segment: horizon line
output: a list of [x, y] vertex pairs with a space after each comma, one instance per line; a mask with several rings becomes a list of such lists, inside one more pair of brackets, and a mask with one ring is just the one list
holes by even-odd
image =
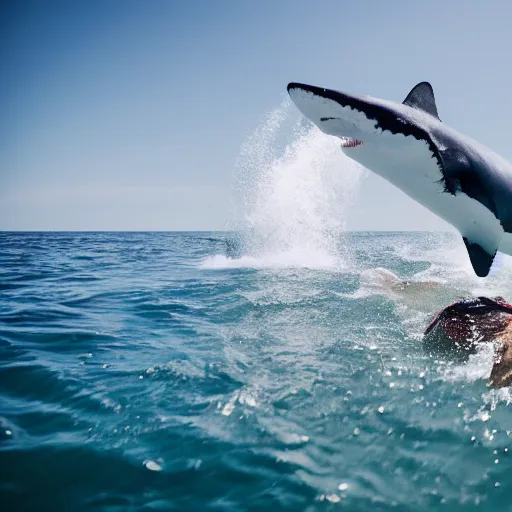
[[[40, 229], [28, 230], [8, 230], [0, 229], [0, 234], [19, 233], [213, 233], [211, 232], [222, 233], [239, 232], [244, 230], [210, 229], [211, 230], [200, 229], [186, 229], [164, 230], [114, 230], [104, 229], [96, 230], [92, 229], [88, 230], [68, 230], [52, 229], [46, 230]], [[381, 233], [452, 233], [452, 231], [434, 230], [399, 230], [369, 229], [364, 230], [345, 230], [340, 233], [366, 233], [370, 232]]]

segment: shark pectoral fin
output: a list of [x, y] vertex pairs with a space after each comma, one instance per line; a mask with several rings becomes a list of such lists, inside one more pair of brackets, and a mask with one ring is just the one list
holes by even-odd
[[477, 242], [471, 240], [466, 237], [462, 237], [466, 246], [472, 266], [478, 277], [487, 277], [495, 257], [499, 243], [498, 240], [491, 250], [489, 247], [485, 248]]
[[403, 103], [404, 104], [411, 107], [425, 112], [439, 119], [432, 86], [427, 82], [421, 82], [414, 87], [409, 93]]

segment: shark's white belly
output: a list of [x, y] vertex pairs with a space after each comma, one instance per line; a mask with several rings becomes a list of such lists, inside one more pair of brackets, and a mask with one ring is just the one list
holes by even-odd
[[426, 142], [411, 136], [381, 132], [365, 139], [364, 145], [344, 150], [346, 155], [355, 160], [368, 169], [378, 174], [399, 188], [412, 198], [451, 224], [465, 237], [493, 253], [499, 243], [501, 251], [512, 254], [512, 236], [504, 233], [501, 225], [492, 212], [479, 202], [460, 192], [455, 195], [445, 192], [442, 176], [437, 161]]

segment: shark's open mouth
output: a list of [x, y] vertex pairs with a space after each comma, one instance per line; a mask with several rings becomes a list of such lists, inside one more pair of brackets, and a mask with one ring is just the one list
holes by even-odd
[[357, 139], [346, 137], [345, 137], [341, 139], [341, 147], [344, 148], [353, 148], [359, 146], [363, 144], [363, 141]]

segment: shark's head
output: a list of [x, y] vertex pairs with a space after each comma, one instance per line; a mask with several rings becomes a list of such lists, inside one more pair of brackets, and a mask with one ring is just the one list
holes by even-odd
[[[406, 137], [412, 135], [415, 139], [430, 142], [422, 125], [435, 115], [437, 121], [437, 114], [431, 86], [424, 82], [414, 88], [403, 104], [399, 104], [369, 96], [361, 96], [299, 83], [290, 83], [287, 89], [292, 100], [302, 113], [325, 133], [340, 138], [342, 148], [351, 150], [362, 147], [366, 143], [378, 144], [383, 142], [380, 136], [384, 134]], [[424, 99], [430, 95], [432, 101]], [[418, 97], [422, 103], [418, 105]], [[356, 156], [348, 153], [352, 158]], [[412, 99], [416, 102], [413, 106]], [[415, 97], [410, 99], [411, 95]]]

